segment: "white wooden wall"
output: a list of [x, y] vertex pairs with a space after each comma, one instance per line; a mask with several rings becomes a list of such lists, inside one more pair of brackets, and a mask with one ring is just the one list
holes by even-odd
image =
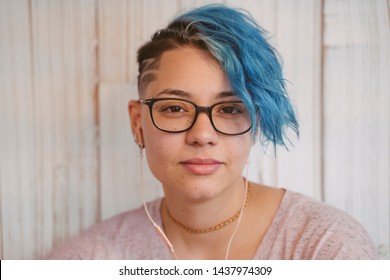
[[[136, 97], [136, 50], [156, 30], [163, 27], [179, 10], [217, 1], [247, 9], [269, 33], [270, 40], [281, 54], [290, 95], [296, 106], [301, 127], [300, 142], [292, 138], [294, 146], [288, 152], [279, 148], [275, 159], [272, 147], [265, 151], [258, 145], [252, 150], [249, 174], [253, 180], [295, 190], [317, 198], [346, 211], [364, 225], [372, 237], [382, 258], [390, 258], [390, 54], [389, 0], [236, 0], [214, 1], [166, 0], [16, 0], [12, 1], [0, 0], [0, 259], [32, 259], [41, 257], [59, 242], [96, 222], [140, 205], [140, 166], [137, 148], [133, 142], [127, 115], [127, 101]], [[150, 174], [144, 161], [146, 193], [149, 200], [162, 194], [159, 185]]]

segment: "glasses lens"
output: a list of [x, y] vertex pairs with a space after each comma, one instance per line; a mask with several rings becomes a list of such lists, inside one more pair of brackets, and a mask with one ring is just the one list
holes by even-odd
[[152, 114], [154, 121], [155, 125], [160, 129], [167, 131], [176, 132], [187, 130], [192, 124], [195, 115], [196, 109], [194, 105], [190, 103], [183, 100], [178, 100], [171, 99], [167, 100], [159, 100], [154, 103], [152, 109]]
[[239, 134], [245, 132], [249, 130], [251, 126], [251, 121], [249, 113], [245, 105], [241, 102], [223, 102], [213, 107], [212, 113], [212, 117], [215, 128], [221, 132], [227, 134]]

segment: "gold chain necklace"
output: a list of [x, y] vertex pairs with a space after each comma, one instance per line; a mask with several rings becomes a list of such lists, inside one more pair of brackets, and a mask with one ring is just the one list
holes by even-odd
[[209, 228], [200, 230], [194, 229], [191, 228], [183, 224], [174, 218], [171, 214], [168, 208], [168, 206], [166, 206], [166, 211], [168, 215], [169, 218], [178, 226], [184, 230], [190, 233], [195, 234], [203, 234], [212, 232], [220, 229], [232, 223], [238, 218], [239, 218], [242, 212], [246, 207], [249, 200], [250, 191], [250, 187], [248, 184], [248, 188], [247, 190], [244, 204], [242, 208], [238, 211], [231, 217], [224, 221], [216, 225]]

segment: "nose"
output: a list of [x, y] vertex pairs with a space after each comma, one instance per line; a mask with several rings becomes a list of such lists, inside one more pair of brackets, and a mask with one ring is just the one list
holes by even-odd
[[212, 125], [211, 121], [207, 112], [203, 110], [198, 116], [194, 124], [191, 129], [187, 131], [186, 137], [186, 141], [188, 144], [201, 146], [208, 145], [214, 145], [218, 143], [218, 137], [219, 137], [217, 132]]

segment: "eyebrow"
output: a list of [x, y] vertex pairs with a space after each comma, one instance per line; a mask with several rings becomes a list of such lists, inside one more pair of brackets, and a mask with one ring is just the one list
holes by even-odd
[[187, 92], [181, 90], [171, 89], [164, 89], [155, 96], [157, 97], [163, 94], [173, 95], [179, 97], [191, 98], [191, 94]]
[[[174, 89], [164, 89], [155, 96], [157, 97], [163, 94], [173, 95], [177, 97], [187, 98], [191, 98], [191, 94], [185, 91]], [[216, 99], [219, 99], [233, 96], [237, 96], [237, 95], [230, 91], [223, 91], [219, 93], [218, 93], [216, 97]]]

